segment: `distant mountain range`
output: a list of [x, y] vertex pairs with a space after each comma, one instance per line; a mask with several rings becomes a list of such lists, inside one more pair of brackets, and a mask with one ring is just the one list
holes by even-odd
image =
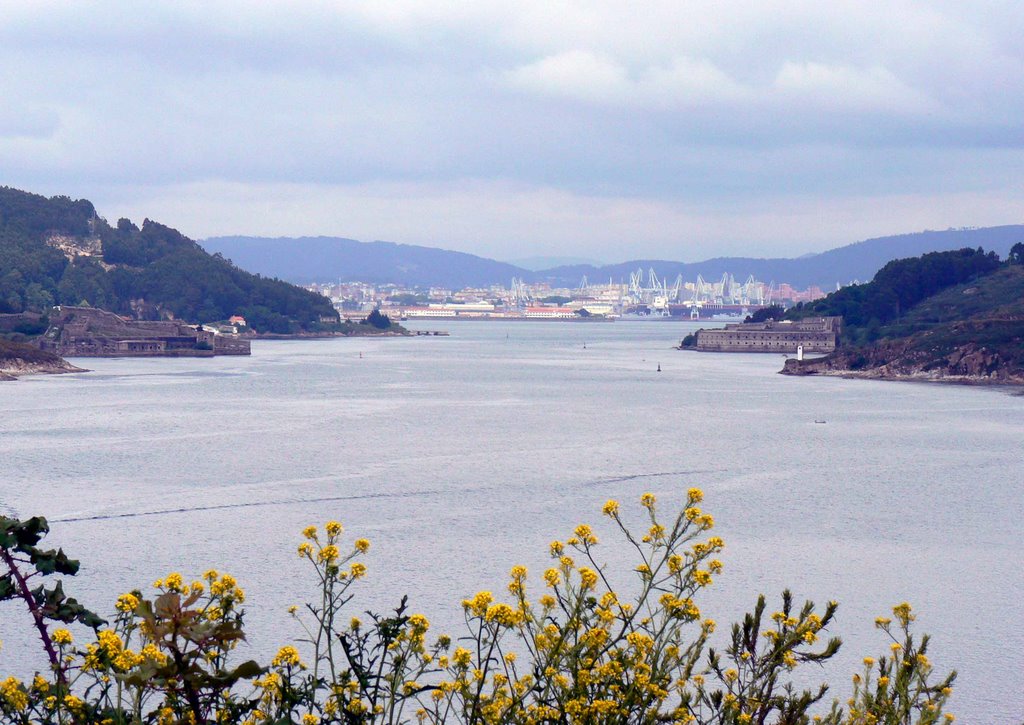
[[512, 277], [520, 277], [533, 273], [514, 265], [464, 253], [427, 247], [378, 241], [367, 243], [345, 238], [327, 237], [271, 238], [237, 236], [209, 238], [199, 243], [211, 254], [220, 254], [242, 268], [257, 274], [278, 278], [298, 284], [307, 284], [312, 282], [357, 281], [380, 284], [393, 283], [405, 286], [458, 288], [488, 285], [501, 282], [508, 285]]
[[693, 263], [646, 259], [638, 259], [611, 265], [576, 264], [536, 270], [460, 252], [420, 246], [377, 241], [368, 243], [333, 237], [272, 238], [235, 236], [210, 238], [199, 242], [207, 251], [223, 255], [245, 270], [301, 284], [342, 280], [400, 284], [404, 286], [457, 288], [498, 284], [508, 286], [513, 276], [532, 282], [547, 282], [557, 287], [576, 287], [585, 275], [591, 283], [628, 281], [632, 272], [651, 269], [671, 283], [680, 273], [687, 282], [700, 275], [706, 280], [716, 280], [727, 272], [742, 282], [749, 274], [762, 281], [786, 282], [800, 289], [815, 284], [826, 290], [855, 280], [867, 281], [890, 260], [918, 256], [928, 252], [980, 247], [1004, 257], [1014, 243], [1024, 240], [1024, 225], [928, 231], [869, 239], [820, 253], [788, 258], [721, 257]]
[[524, 258], [504, 260], [508, 263], [521, 268], [533, 271], [539, 271], [564, 266], [585, 265], [596, 266], [602, 266], [603, 263], [590, 258], [545, 256], [534, 256]]

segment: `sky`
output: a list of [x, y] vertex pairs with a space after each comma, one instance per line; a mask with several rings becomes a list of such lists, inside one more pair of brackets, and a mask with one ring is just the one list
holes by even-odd
[[612, 262], [642, 257], [694, 261], [715, 256], [795, 256], [894, 232], [1024, 223], [1024, 2], [707, 1], [569, 2], [558, 0], [219, 2], [64, 2], [0, 0], [0, 185], [91, 200], [107, 220], [153, 218], [197, 239], [220, 235], [292, 236], [321, 235], [422, 244], [506, 259], [540, 255], [571, 255]]

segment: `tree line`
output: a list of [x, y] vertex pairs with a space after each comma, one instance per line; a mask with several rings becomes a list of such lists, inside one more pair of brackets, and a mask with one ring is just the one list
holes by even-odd
[[[127, 219], [120, 219], [114, 227], [98, 216], [91, 202], [60, 196], [50, 198], [0, 186], [0, 313], [41, 312], [56, 304], [93, 306], [141, 319], [177, 318], [195, 322], [221, 321], [235, 314], [244, 316], [252, 328], [262, 332], [287, 333], [337, 326], [337, 314], [327, 298], [279, 280], [249, 274], [219, 255], [209, 255], [199, 245], [172, 228], [147, 219], [140, 228]], [[55, 236], [100, 240], [103, 254], [77, 256], [70, 260], [45, 241]]]

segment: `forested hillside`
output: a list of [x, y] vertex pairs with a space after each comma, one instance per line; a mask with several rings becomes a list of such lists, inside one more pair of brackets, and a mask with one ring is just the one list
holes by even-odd
[[328, 299], [276, 279], [266, 278], [238, 269], [222, 257], [206, 253], [201, 247], [172, 228], [147, 219], [140, 228], [125, 218], [112, 226], [99, 216], [90, 202], [61, 196], [50, 198], [0, 186], [0, 313], [47, 310], [53, 304], [88, 305], [143, 319], [177, 318], [199, 323], [223, 319], [242, 314], [256, 331], [282, 333], [322, 329], [321, 318], [338, 319]]
[[785, 374], [837, 374], [890, 379], [955, 380], [978, 382], [1024, 383], [1024, 244], [1018, 243], [1011, 249], [1006, 262], [1000, 263], [995, 254], [968, 249], [894, 261], [882, 268], [871, 283], [841, 290], [819, 301], [788, 311], [791, 319], [812, 314], [842, 314], [845, 320], [844, 343], [833, 353], [822, 358], [786, 361]]
[[1001, 265], [998, 254], [978, 249], [966, 248], [952, 251], [927, 253], [919, 257], [894, 260], [888, 263], [877, 272], [871, 282], [844, 287], [821, 299], [795, 306], [787, 312], [786, 319], [799, 319], [811, 316], [842, 316], [844, 323], [844, 334], [850, 342], [869, 342], [877, 338], [884, 326], [906, 314], [917, 304], [945, 289], [995, 271]]

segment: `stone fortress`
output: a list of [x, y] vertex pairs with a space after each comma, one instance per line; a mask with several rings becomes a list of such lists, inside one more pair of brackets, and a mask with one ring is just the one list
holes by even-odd
[[250, 340], [236, 336], [221, 334], [176, 321], [141, 321], [127, 320], [113, 313], [98, 309], [84, 307], [58, 306], [50, 313], [50, 327], [39, 341], [39, 347], [65, 357], [130, 357], [143, 356], [166, 357], [183, 356], [206, 357], [217, 355], [251, 355]]
[[782, 321], [768, 320], [763, 322], [727, 324], [724, 329], [700, 330], [696, 333], [696, 347], [697, 351], [720, 352], [766, 352], [795, 354], [800, 346], [808, 353], [832, 353], [836, 348], [841, 326], [841, 317], [823, 317], [794, 321]]

